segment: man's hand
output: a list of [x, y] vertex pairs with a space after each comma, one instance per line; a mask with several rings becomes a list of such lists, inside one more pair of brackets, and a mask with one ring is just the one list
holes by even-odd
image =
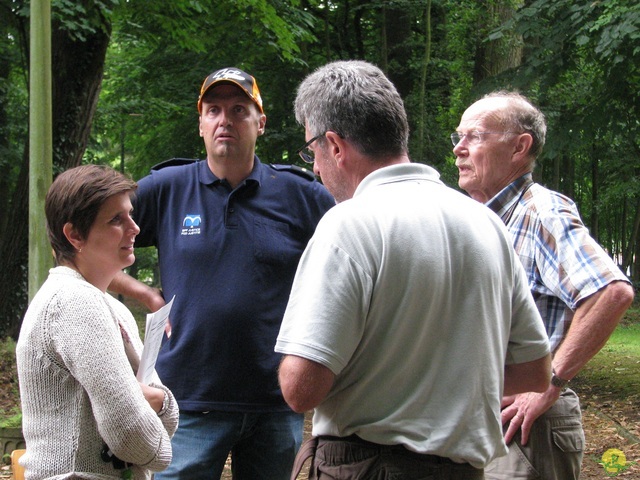
[[550, 385], [546, 392], [542, 393], [536, 393], [530, 392], [503, 398], [502, 405], [501, 419], [503, 425], [510, 422], [504, 437], [506, 443], [509, 444], [519, 429], [521, 430], [521, 441], [523, 445], [527, 444], [532, 425], [538, 418], [553, 406], [560, 396], [561, 389]]
[[145, 298], [145, 304], [151, 312], [155, 312], [162, 308], [166, 303], [161, 290], [157, 288], [150, 287]]
[[[624, 313], [633, 301], [634, 293], [633, 288], [625, 281], [615, 281], [581, 301], [575, 312], [571, 325], [562, 343], [554, 354], [553, 367], [560, 378], [572, 379], [593, 356], [603, 347]], [[546, 391], [540, 394], [530, 392], [503, 399], [502, 424], [510, 423], [505, 436], [506, 443], [510, 443], [516, 432], [521, 428], [523, 445], [527, 443], [531, 427], [534, 421], [551, 407], [560, 397], [561, 389], [550, 384]]]
[[[156, 312], [166, 304], [166, 302], [163, 296], [161, 289], [155, 288], [150, 287], [145, 296], [145, 304], [151, 312]], [[170, 318], [168, 318], [165, 328], [165, 332], [168, 339], [171, 335], [171, 327]]]

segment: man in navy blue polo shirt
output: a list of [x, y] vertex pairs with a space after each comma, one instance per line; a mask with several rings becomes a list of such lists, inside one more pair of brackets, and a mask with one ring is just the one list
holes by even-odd
[[[156, 478], [169, 479], [219, 478], [230, 451], [234, 479], [287, 479], [302, 438], [303, 415], [293, 413], [282, 398], [276, 373], [281, 356], [273, 350], [300, 255], [324, 213], [336, 202], [313, 175], [295, 167], [262, 164], [255, 154], [256, 139], [264, 133], [266, 120], [256, 79], [237, 68], [226, 68], [210, 74], [203, 83], [198, 101], [199, 131], [207, 151], [206, 160], [177, 165], [161, 165], [140, 181], [133, 215], [141, 230], [135, 246], [157, 246], [164, 298], [175, 298], [171, 315], [171, 330], [160, 351], [156, 368], [164, 383], [172, 390], [180, 407], [180, 426], [172, 441], [173, 457], [172, 466]], [[159, 292], [123, 275], [111, 289], [139, 299], [154, 311], [165, 303]]]

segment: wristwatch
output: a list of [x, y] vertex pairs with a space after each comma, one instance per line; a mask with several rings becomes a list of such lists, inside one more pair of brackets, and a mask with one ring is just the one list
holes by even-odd
[[565, 388], [569, 381], [561, 378], [556, 375], [555, 370], [552, 370], [551, 384], [556, 387], [559, 388]]

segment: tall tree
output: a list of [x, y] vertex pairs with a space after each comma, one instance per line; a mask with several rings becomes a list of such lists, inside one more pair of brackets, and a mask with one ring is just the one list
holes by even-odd
[[29, 130], [29, 202], [28, 271], [28, 295], [31, 300], [45, 281], [53, 262], [46, 226], [45, 214], [42, 208], [52, 179], [52, 150], [51, 59], [51, 5], [49, 0], [31, 0], [30, 39], [30, 75]]
[[[110, 33], [108, 2], [97, 2], [86, 0], [82, 2], [60, 1], [53, 4], [52, 34], [53, 108], [54, 126], [53, 130], [54, 162], [58, 169], [64, 169], [79, 164], [88, 138], [91, 121], [97, 103], [104, 59]], [[24, 147], [15, 183], [9, 187], [11, 199], [8, 215], [1, 234], [0, 257], [6, 260], [4, 268], [0, 270], [0, 317], [3, 321], [4, 332], [16, 336], [26, 307], [28, 248], [28, 195], [28, 149]], [[2, 8], [10, 13], [14, 25], [18, 25], [22, 31], [27, 31], [28, 8], [24, 5], [18, 5], [14, 2], [3, 2]], [[10, 67], [28, 73], [27, 56], [22, 56], [20, 65]], [[15, 46], [25, 52], [29, 52], [27, 35], [19, 37], [23, 45]]]
[[522, 58], [522, 37], [512, 32], [491, 37], [487, 35], [497, 27], [512, 19], [516, 11], [524, 2], [520, 0], [491, 0], [483, 3], [481, 8], [485, 11], [478, 17], [478, 29], [483, 35], [479, 37], [476, 49], [474, 68], [474, 82], [478, 84], [490, 78], [498, 76], [505, 71], [519, 66]]
[[[127, 172], [139, 179], [153, 164], [174, 156], [202, 157], [204, 153], [197, 132], [196, 99], [200, 82], [209, 71], [235, 64], [258, 77], [268, 118], [266, 134], [258, 142], [257, 153], [265, 162], [296, 163], [295, 150], [305, 139], [291, 112], [297, 84], [308, 72], [330, 60], [362, 58], [382, 66], [401, 90], [411, 125], [410, 152], [414, 160], [434, 164], [447, 184], [456, 185], [457, 174], [448, 137], [467, 105], [485, 91], [497, 88], [518, 88], [542, 106], [549, 123], [548, 141], [535, 175], [542, 181], [574, 196], [586, 220], [597, 227], [597, 237], [613, 255], [640, 277], [638, 230], [640, 210], [640, 125], [637, 120], [640, 108], [640, 4], [631, 0], [610, 0], [606, 2], [574, 2], [566, 0], [489, 0], [441, 0], [430, 2], [411, 0], [175, 0], [171, 2], [121, 2], [117, 0], [53, 0], [54, 96], [54, 168], [56, 172], [82, 162], [108, 163], [118, 168], [123, 160]], [[26, 303], [26, 227], [27, 169], [28, 1], [0, 0], [0, 199], [6, 207], [0, 213], [0, 253], [3, 259], [0, 281], [0, 333], [18, 325]]]
[[421, 107], [419, 111], [418, 132], [418, 152], [424, 152], [424, 142], [426, 119], [427, 114], [425, 102], [427, 78], [429, 70], [429, 66], [431, 61], [431, 37], [432, 33], [431, 14], [431, 0], [428, 0], [426, 3], [423, 22], [425, 31], [424, 34], [424, 58], [422, 62], [422, 71], [420, 77], [419, 104]]
[[[200, 3], [200, 10], [171, 12], [171, 17], [180, 19], [181, 24], [167, 24], [168, 20], [160, 9], [151, 16], [145, 5], [131, 4], [117, 10], [114, 19], [114, 33], [107, 56], [107, 75], [104, 81], [98, 113], [87, 158], [116, 165], [120, 162], [123, 142], [126, 171], [136, 178], [144, 176], [154, 164], [173, 157], [201, 158], [204, 154], [202, 140], [198, 137], [196, 102], [200, 85], [205, 75], [219, 68], [233, 66], [245, 69], [257, 78], [263, 98], [268, 119], [266, 134], [258, 143], [258, 155], [264, 154], [268, 161], [278, 163], [293, 156], [292, 151], [296, 145], [286, 141], [293, 136], [299, 139], [299, 129], [289, 120], [296, 82], [306, 67], [300, 58], [300, 44], [314, 38], [310, 31], [311, 14], [295, 8], [287, 8], [284, 2], [220, 0]], [[233, 42], [229, 38], [229, 32], [233, 32]]]
[[[619, 263], [627, 267], [637, 248], [637, 237], [629, 236], [624, 240], [624, 249], [609, 233], [608, 222], [617, 217], [633, 230], [638, 213], [628, 210], [622, 219], [623, 204], [640, 206], [640, 186], [637, 181], [640, 175], [640, 124], [637, 120], [640, 112], [640, 3], [630, 0], [612, 0], [605, 2], [575, 2], [568, 0], [536, 0], [519, 10], [513, 20], [502, 25], [494, 35], [507, 31], [523, 36], [527, 51], [522, 67], [509, 73], [516, 84], [525, 85], [532, 89], [550, 118], [550, 126], [545, 158], [561, 162], [558, 181], [563, 192], [576, 197], [584, 217], [598, 219], [598, 238]], [[636, 268], [631, 270], [635, 280], [640, 280], [640, 273]], [[607, 210], [607, 217], [599, 217], [598, 212]]]

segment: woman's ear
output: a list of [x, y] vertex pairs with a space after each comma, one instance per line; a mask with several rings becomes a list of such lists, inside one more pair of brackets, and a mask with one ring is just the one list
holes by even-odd
[[63, 233], [69, 242], [76, 250], [81, 251], [84, 241], [75, 227], [70, 222], [66, 222], [63, 227]]

